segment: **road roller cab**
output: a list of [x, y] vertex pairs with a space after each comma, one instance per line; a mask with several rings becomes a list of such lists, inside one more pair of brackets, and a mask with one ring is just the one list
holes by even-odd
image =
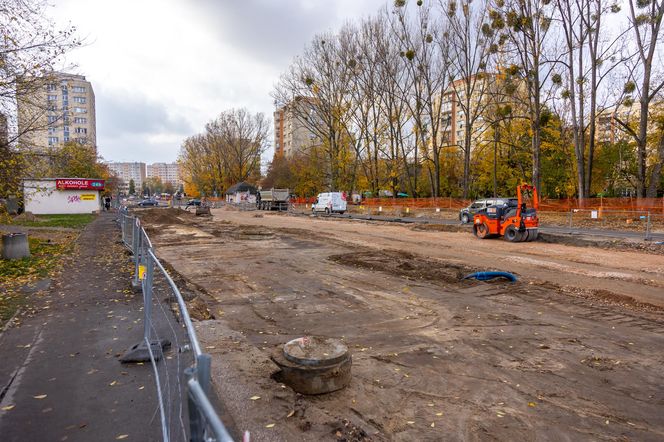
[[[537, 189], [533, 186], [524, 184], [517, 187], [517, 205], [499, 206], [496, 205], [488, 207], [483, 211], [474, 215], [473, 233], [479, 238], [484, 239], [486, 238], [502, 236], [507, 240], [513, 242], [532, 241], [537, 240], [539, 220], [537, 215], [538, 203]], [[532, 207], [527, 207], [524, 197], [524, 192], [531, 192], [530, 199]]]

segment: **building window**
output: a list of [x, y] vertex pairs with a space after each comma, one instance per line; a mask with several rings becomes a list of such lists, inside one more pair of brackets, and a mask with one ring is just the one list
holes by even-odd
[[87, 128], [80, 128], [80, 127], [75, 129], [75, 133], [82, 134], [87, 134]]
[[73, 99], [75, 103], [85, 104], [86, 102], [86, 98], [84, 97], [74, 97]]
[[55, 84], [47, 84], [47, 91], [53, 91], [57, 90], [57, 85]]
[[56, 131], [56, 128], [54, 127], [49, 127], [48, 130], [48, 134], [51, 135], [55, 135]]
[[82, 124], [86, 124], [87, 122], [87, 118], [83, 117], [74, 117], [74, 123]]
[[84, 93], [86, 92], [86, 88], [82, 86], [74, 86], [73, 88], [73, 92], [78, 93]]
[[75, 113], [87, 113], [87, 110], [85, 108], [75, 107], [74, 110]]
[[70, 140], [68, 135], [66, 133], [63, 138], [64, 142], [69, 142], [69, 140]]
[[47, 117], [48, 119], [48, 123], [50, 124], [56, 122], [58, 118], [57, 116], [49, 116]]
[[48, 137], [48, 143], [49, 145], [53, 145], [58, 143], [58, 137]]
[[48, 95], [47, 100], [50, 101], [56, 101], [58, 97], [56, 96], [58, 95]]

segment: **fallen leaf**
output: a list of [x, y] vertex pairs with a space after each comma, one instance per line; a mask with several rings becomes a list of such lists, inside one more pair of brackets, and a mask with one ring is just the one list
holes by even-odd
[[117, 381], [113, 380], [115, 381], [112, 381], [109, 385], [109, 386], [113, 386], [117, 384]]
[[116, 437], [116, 440], [120, 440], [128, 438], [128, 434], [121, 434]]
[[269, 423], [271, 424], [268, 424], [264, 427], [267, 428], [272, 428], [276, 425], [273, 423]]
[[406, 423], [411, 425], [415, 423], [414, 421], [406, 421], [408, 422]]
[[146, 387], [142, 386], [141, 386], [137, 389], [142, 390]]
[[12, 410], [15, 406], [16, 405], [10, 405], [8, 406], [2, 407], [1, 411], [8, 411]]
[[253, 396], [249, 399], [253, 401], [260, 399], [262, 397], [258, 396]]
[[37, 399], [41, 399], [40, 400], [45, 398], [48, 396], [45, 394], [41, 394], [43, 395], [39, 395], [33, 396], [33, 398]]
[[534, 402], [528, 402], [528, 406], [531, 407], [536, 407], [537, 404]]
[[434, 426], [435, 428], [435, 424], [433, 421], [430, 426], [433, 428]]
[[292, 409], [286, 417], [288, 418], [292, 417], [295, 413], [294, 409], [293, 411]]
[[436, 412], [436, 416], [441, 416], [444, 414], [442, 412], [438, 412], [437, 414]]

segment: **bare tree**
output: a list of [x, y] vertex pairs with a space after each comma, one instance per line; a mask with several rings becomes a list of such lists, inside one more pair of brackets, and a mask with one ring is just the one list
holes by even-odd
[[450, 125], [449, 119], [443, 117], [443, 98], [449, 77], [449, 35], [446, 22], [436, 20], [429, 3], [418, 2], [418, 7], [412, 24], [401, 1], [395, 8], [394, 31], [402, 47], [400, 55], [406, 58], [405, 67], [411, 79], [411, 98], [408, 102], [409, 111], [413, 117], [414, 130], [416, 135], [416, 144], [422, 153], [429, 169], [432, 194], [435, 198], [441, 195], [442, 150], [450, 144], [445, 137]]
[[307, 47], [301, 57], [297, 57], [287, 73], [282, 75], [273, 93], [275, 100], [279, 106], [288, 106], [293, 115], [316, 136], [325, 152], [328, 160], [328, 179], [329, 187], [336, 190], [349, 183], [344, 179], [349, 160], [349, 148], [348, 131], [350, 114], [348, 113], [349, 101], [348, 85], [352, 76], [352, 67], [339, 60], [339, 38], [331, 34], [319, 34]]
[[542, 121], [546, 102], [550, 98], [547, 89], [547, 81], [550, 77], [555, 60], [549, 59], [548, 55], [553, 46], [550, 33], [553, 13], [553, 7], [549, 1], [533, 0], [496, 0], [497, 10], [501, 10], [503, 14], [495, 14], [492, 18], [492, 28], [497, 29], [505, 29], [506, 42], [514, 62], [508, 69], [509, 74], [520, 77], [525, 84], [528, 98], [528, 117], [532, 134], [532, 183], [541, 191], [541, 175], [540, 168]]
[[[617, 44], [625, 34], [613, 35], [604, 26], [604, 21], [609, 13], [617, 13], [620, 9], [616, 3], [599, 0], [557, 0], [556, 4], [560, 26], [565, 42], [566, 50], [564, 56], [559, 62], [565, 74], [566, 84], [560, 96], [568, 103], [570, 114], [577, 174], [577, 183], [579, 199], [589, 197], [592, 180], [593, 163], [597, 138], [597, 118], [605, 109], [605, 103], [600, 103], [599, 98], [602, 82], [622, 61]], [[557, 87], [563, 85], [563, 76], [554, 73], [552, 80]]]
[[381, 102], [379, 98], [378, 78], [379, 62], [376, 42], [381, 32], [380, 23], [372, 19], [362, 21], [358, 27], [347, 25], [339, 33], [340, 47], [339, 56], [340, 62], [348, 66], [350, 73], [348, 87], [349, 97], [348, 118], [341, 121], [348, 124], [344, 127], [351, 137], [356, 157], [374, 195], [378, 193], [382, 183], [381, 171], [382, 115]]
[[[18, 187], [18, 179], [26, 163], [19, 153], [13, 148], [17, 139], [27, 133], [44, 128], [42, 115], [47, 111], [45, 103], [35, 102], [35, 97], [41, 95], [56, 64], [64, 54], [81, 43], [74, 35], [75, 27], [58, 29], [47, 16], [48, 3], [44, 0], [0, 0], [0, 112], [7, 121], [6, 139], [0, 140], [0, 177], [7, 177], [0, 180], [0, 195], [14, 193]], [[19, 131], [16, 116], [17, 102], [28, 102], [41, 112], [22, 124]]]
[[463, 154], [463, 198], [467, 198], [470, 184], [471, 152], [475, 146], [475, 142], [489, 126], [485, 124], [479, 124], [484, 118], [490, 102], [488, 95], [490, 85], [496, 81], [495, 75], [488, 75], [487, 70], [492, 57], [498, 50], [496, 30], [488, 23], [489, 13], [488, 2], [484, 0], [477, 2], [469, 0], [449, 1], [440, 5], [445, 9], [449, 24], [448, 28], [450, 48], [449, 60], [454, 77], [449, 86], [454, 92], [454, 99], [462, 114], [461, 124], [464, 136], [459, 146]]
[[655, 197], [662, 172], [661, 164], [664, 160], [664, 148], [658, 149], [658, 157], [657, 162], [661, 165], [653, 168], [648, 187], [647, 182], [647, 138], [651, 104], [661, 92], [664, 85], [664, 71], [657, 67], [662, 63], [654, 63], [657, 52], [657, 44], [661, 38], [660, 33], [662, 21], [664, 14], [664, 2], [660, 0], [629, 0], [629, 14], [630, 28], [634, 36], [636, 51], [635, 63], [628, 68], [629, 79], [625, 86], [624, 91], [627, 96], [624, 104], [630, 106], [634, 97], [638, 98], [639, 108], [638, 127], [634, 128], [628, 120], [621, 118], [616, 111], [614, 118], [626, 133], [630, 135], [636, 144], [637, 158], [637, 182], [636, 191], [638, 197]]
[[268, 134], [271, 127], [270, 122], [262, 113], [252, 114], [245, 109], [232, 109], [221, 113], [218, 117], [207, 124], [204, 133], [187, 138], [183, 143], [178, 161], [189, 183], [194, 185], [203, 192], [218, 193], [238, 182], [247, 180], [256, 182], [260, 177], [260, 161], [261, 155], [268, 146]]

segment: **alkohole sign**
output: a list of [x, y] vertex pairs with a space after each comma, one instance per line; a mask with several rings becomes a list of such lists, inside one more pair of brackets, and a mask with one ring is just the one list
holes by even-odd
[[56, 179], [56, 188], [59, 190], [97, 190], [102, 191], [104, 190], [105, 182], [104, 180], [96, 179]]

